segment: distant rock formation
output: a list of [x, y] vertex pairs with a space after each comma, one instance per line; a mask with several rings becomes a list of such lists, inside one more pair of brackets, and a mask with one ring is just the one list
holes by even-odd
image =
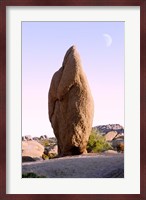
[[93, 129], [98, 130], [104, 135], [105, 134], [106, 134], [111, 131], [115, 131], [120, 134], [124, 134], [124, 129], [121, 125], [117, 124], [109, 124], [107, 125], [101, 125], [93, 127]]
[[37, 141], [41, 138], [38, 137], [33, 137], [33, 140]]
[[81, 64], [80, 57], [74, 45], [67, 52], [64, 59], [62, 66], [53, 76], [50, 87], [49, 92], [48, 100], [49, 104], [49, 118], [54, 131], [54, 133], [57, 139], [58, 147], [58, 156], [62, 156], [71, 155], [81, 154], [86, 152], [86, 146], [91, 132], [93, 116], [93, 101], [87, 79], [83, 71]]
[[42, 135], [39, 137], [33, 137], [30, 135], [24, 135], [26, 136], [22, 136], [22, 141], [29, 141], [36, 140], [34, 141], [42, 140], [49, 139], [47, 135]]
[[42, 140], [48, 139], [48, 136], [46, 135], [41, 135], [40, 138]]
[[22, 136], [22, 141], [29, 141], [33, 140], [32, 136], [30, 135], [24, 135], [26, 136]]

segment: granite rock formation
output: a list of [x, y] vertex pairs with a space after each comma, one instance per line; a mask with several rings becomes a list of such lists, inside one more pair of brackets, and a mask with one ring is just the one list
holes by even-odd
[[28, 157], [37, 158], [35, 157], [41, 158], [44, 151], [44, 147], [36, 141], [22, 141], [22, 156], [30, 156]]
[[115, 131], [112, 131], [108, 132], [106, 135], [105, 133], [105, 137], [106, 141], [111, 141], [117, 136], [117, 132]]
[[122, 126], [119, 124], [110, 124], [106, 125], [101, 125], [93, 127], [94, 130], [98, 130], [104, 135], [111, 131], [115, 131], [119, 134], [124, 134], [124, 130], [123, 126]]
[[80, 58], [75, 46], [72, 46], [67, 52], [64, 58], [64, 60], [61, 68], [53, 75], [50, 87], [48, 96], [49, 118], [55, 135], [57, 139], [58, 147], [58, 156], [76, 155], [79, 154], [86, 153], [86, 147], [92, 127], [93, 113], [94, 108], [93, 100], [88, 83], [86, 76], [83, 71]]

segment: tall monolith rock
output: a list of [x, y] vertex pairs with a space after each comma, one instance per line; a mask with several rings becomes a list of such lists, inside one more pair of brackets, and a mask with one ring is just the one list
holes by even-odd
[[90, 133], [91, 133], [92, 124], [94, 107], [93, 100], [87, 79], [82, 67], [80, 57], [77, 51], [75, 46], [72, 46], [67, 52], [64, 59], [62, 66], [53, 76], [50, 87], [49, 92], [48, 98], [49, 110], [49, 118], [55, 135], [57, 139], [58, 145], [58, 156], [76, 155], [86, 153], [86, 148]]

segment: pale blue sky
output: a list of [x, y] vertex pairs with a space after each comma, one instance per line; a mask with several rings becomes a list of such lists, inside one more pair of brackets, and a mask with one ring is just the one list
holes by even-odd
[[47, 134], [50, 137], [54, 136], [48, 117], [48, 91], [50, 86], [50, 82], [53, 75], [61, 66], [66, 52], [70, 46], [75, 45], [81, 57], [82, 64], [88, 80], [94, 100], [95, 108], [93, 126], [114, 123], [118, 123], [124, 126], [124, 22], [22, 22], [22, 135], [26, 135], [29, 134], [33, 136], [39, 136], [43, 134]]

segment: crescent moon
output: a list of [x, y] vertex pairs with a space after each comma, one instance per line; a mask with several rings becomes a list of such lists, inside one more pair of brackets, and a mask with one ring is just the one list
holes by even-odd
[[104, 37], [106, 42], [106, 46], [109, 47], [111, 46], [112, 42], [112, 37], [108, 34], [103, 34]]

